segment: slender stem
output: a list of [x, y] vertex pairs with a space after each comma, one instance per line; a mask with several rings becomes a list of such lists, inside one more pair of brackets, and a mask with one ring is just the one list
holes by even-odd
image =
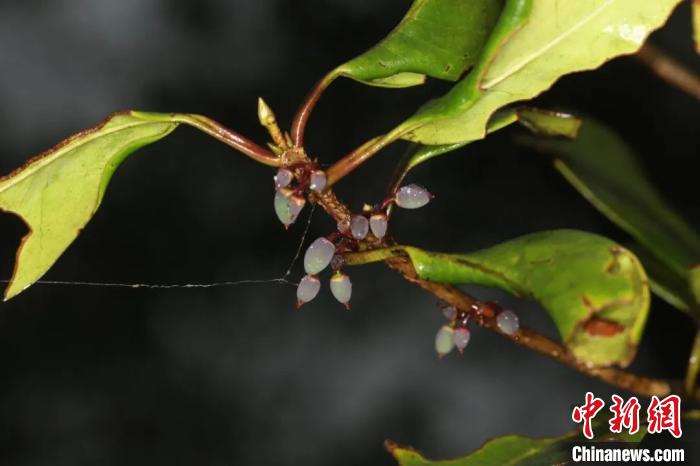
[[637, 53], [635, 57], [661, 79], [683, 91], [696, 99], [700, 100], [700, 77], [683, 65], [652, 44], [646, 43]]
[[172, 114], [173, 121], [177, 121], [188, 124], [206, 133], [257, 161], [266, 165], [276, 167], [281, 165], [280, 158], [268, 150], [260, 146], [249, 140], [240, 134], [209, 118], [201, 115], [187, 114]]
[[[477, 324], [502, 336], [520, 345], [547, 356], [584, 374], [596, 378], [614, 386], [645, 396], [664, 396], [679, 390], [679, 386], [668, 381], [644, 377], [611, 367], [591, 367], [575, 358], [566, 347], [527, 328], [521, 328], [514, 336], [509, 336], [499, 331], [494, 317], [489, 318], [484, 315], [483, 319], [476, 320]], [[406, 257], [401, 247], [392, 247], [344, 255], [346, 265], [360, 265], [375, 262], [383, 261], [391, 268], [399, 273], [407, 280], [416, 284], [442, 301], [468, 313], [477, 300], [453, 286], [426, 281], [419, 278], [410, 260]], [[694, 392], [693, 397], [698, 398], [700, 394]]]
[[685, 389], [686, 393], [692, 393], [695, 387], [699, 371], [700, 373], [700, 329], [696, 335], [692, 349], [689, 358], [685, 381]]
[[326, 173], [327, 179], [327, 186], [331, 186], [354, 170], [382, 149], [396, 139], [390, 134], [376, 137], [368, 141], [341, 159], [328, 169]]
[[307, 123], [312, 112], [324, 91], [337, 76], [335, 73], [331, 72], [318, 82], [310, 92], [302, 104], [297, 111], [292, 123], [291, 130], [292, 139], [297, 147], [303, 147], [304, 143], [304, 134]]

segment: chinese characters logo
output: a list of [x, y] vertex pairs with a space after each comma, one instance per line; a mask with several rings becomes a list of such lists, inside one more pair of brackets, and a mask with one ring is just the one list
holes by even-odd
[[[652, 396], [646, 411], [646, 419], [648, 423], [648, 431], [651, 435], [667, 431], [676, 438], [680, 438], [682, 434], [680, 409], [681, 401], [680, 397], [676, 395], [669, 395], [661, 400], [656, 396]], [[621, 433], [623, 429], [632, 435], [638, 432], [640, 428], [640, 414], [641, 406], [639, 400], [635, 397], [631, 397], [626, 401], [618, 395], [612, 395], [612, 403], [609, 408], [613, 417], [608, 421], [610, 432]], [[580, 406], [575, 406], [572, 412], [572, 420], [576, 423], [583, 424], [583, 434], [588, 439], [594, 439], [593, 422], [594, 417], [605, 407], [605, 402], [600, 398], [595, 397], [593, 393], [587, 391], [584, 404]]]

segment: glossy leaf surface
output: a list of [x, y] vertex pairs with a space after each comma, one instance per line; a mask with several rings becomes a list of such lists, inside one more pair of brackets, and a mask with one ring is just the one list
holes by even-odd
[[135, 150], [163, 138], [175, 129], [179, 123], [187, 123], [205, 130], [206, 119], [193, 115], [126, 112], [113, 115], [96, 127], [77, 134], [35, 158], [19, 169], [0, 180], [0, 209], [13, 213], [22, 219], [29, 230], [22, 240], [17, 253], [13, 276], [5, 292], [5, 300], [14, 297], [41, 277], [75, 239], [95, 213], [101, 202], [111, 177], [122, 161]]
[[527, 235], [471, 254], [445, 254], [429, 252], [411, 247], [404, 247], [420, 277], [435, 282], [459, 284], [476, 284], [500, 288], [516, 296], [534, 300], [541, 304], [553, 320], [564, 343], [579, 360], [598, 365], [627, 365], [633, 358], [648, 314], [649, 292], [645, 273], [638, 260], [632, 253], [611, 241], [595, 234], [572, 230], [554, 230]]
[[[515, 109], [510, 108], [501, 110], [494, 114], [488, 124], [487, 133], [495, 132], [515, 122], [519, 122], [535, 133], [551, 136], [560, 136], [570, 138], [576, 138], [582, 121], [573, 115], [529, 107], [523, 107]], [[408, 153], [400, 163], [395, 174], [394, 186], [400, 184], [410, 170], [423, 163], [435, 157], [454, 151], [467, 145], [469, 143], [456, 143], [440, 145], [418, 145], [413, 151]]]
[[503, 4], [503, 0], [415, 0], [400, 24], [382, 41], [368, 51], [333, 70], [325, 80], [329, 81], [341, 75], [372, 85], [388, 87], [405, 87], [424, 83], [426, 76], [453, 81], [459, 79], [463, 72], [475, 63], [484, 44], [497, 19]]
[[[545, 138], [526, 140], [528, 144], [555, 157], [554, 164], [557, 169], [580, 193], [608, 218], [635, 238], [650, 254], [641, 252], [642, 256], [653, 256], [652, 260], [643, 261], [654, 282], [667, 291], [659, 293], [663, 297], [669, 293], [685, 299], [688, 295], [688, 268], [700, 262], [700, 237], [654, 187], [631, 149], [612, 131], [593, 119], [586, 119], [577, 138], [570, 141]], [[680, 308], [689, 308], [678, 304], [670, 295], [668, 301]]]
[[429, 145], [463, 143], [483, 138], [492, 114], [507, 104], [532, 98], [549, 88], [558, 78], [569, 73], [596, 68], [611, 58], [636, 51], [650, 33], [664, 23], [679, 0], [594, 0], [583, 2], [572, 2], [565, 0], [507, 0], [502, 13], [474, 69], [447, 94], [425, 106], [391, 133], [390, 138], [402, 138]]

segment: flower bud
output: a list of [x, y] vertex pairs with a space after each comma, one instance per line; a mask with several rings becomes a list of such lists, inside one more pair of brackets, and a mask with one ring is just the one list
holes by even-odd
[[305, 275], [299, 283], [297, 290], [297, 308], [301, 307], [301, 305], [310, 301], [314, 299], [318, 294], [320, 290], [321, 285], [320, 281], [316, 276], [312, 275]]
[[341, 272], [337, 272], [331, 277], [330, 284], [330, 288], [333, 295], [339, 302], [345, 305], [348, 310], [350, 308], [349, 304], [352, 293], [352, 284], [348, 276]]
[[424, 187], [414, 184], [401, 187], [397, 192], [395, 198], [395, 202], [399, 207], [407, 209], [416, 209], [425, 206], [432, 198], [432, 196]]
[[447, 306], [443, 308], [442, 307], [442, 312], [446, 319], [450, 320], [454, 320], [457, 316], [457, 309], [453, 306]]
[[453, 337], [453, 341], [455, 345], [461, 354], [466, 346], [467, 346], [470, 340], [470, 330], [465, 327], [463, 328], [457, 328], [454, 332]]
[[294, 178], [294, 176], [291, 170], [284, 168], [280, 168], [277, 172], [273, 179], [275, 184], [275, 188], [279, 190], [279, 189], [287, 187], [291, 183]]
[[387, 216], [384, 214], [375, 214], [370, 217], [370, 227], [372, 232], [376, 238], [381, 239], [385, 236], [387, 231], [388, 225]]
[[519, 329], [519, 319], [516, 314], [512, 311], [508, 310], [502, 310], [496, 317], [496, 322], [499, 329], [504, 333], [511, 336], [515, 334]]
[[285, 228], [294, 223], [304, 206], [306, 201], [303, 197], [293, 194], [291, 190], [283, 188], [275, 192], [274, 207], [276, 214], [281, 222], [285, 225]]
[[306, 251], [304, 258], [304, 267], [307, 274], [316, 274], [322, 271], [330, 264], [335, 252], [335, 245], [330, 241], [324, 237], [320, 237], [313, 242]]
[[361, 240], [365, 238], [369, 231], [369, 223], [368, 219], [364, 216], [360, 215], [356, 215], [352, 217], [350, 223], [350, 227], [352, 236], [357, 240]]
[[317, 193], [321, 193], [325, 189], [327, 182], [327, 180], [325, 172], [321, 170], [316, 170], [311, 173], [310, 180], [309, 188]]
[[435, 349], [439, 357], [441, 358], [451, 352], [454, 347], [454, 340], [453, 338], [454, 330], [450, 327], [446, 325], [440, 328], [436, 336], [435, 341]]

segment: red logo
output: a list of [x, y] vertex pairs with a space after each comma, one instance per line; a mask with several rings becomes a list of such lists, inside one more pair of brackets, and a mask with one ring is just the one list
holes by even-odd
[[572, 420], [577, 423], [583, 422], [583, 433], [586, 438], [593, 439], [594, 436], [592, 426], [592, 421], [599, 411], [603, 408], [605, 404], [603, 400], [594, 396], [592, 392], [587, 392], [585, 398], [586, 401], [584, 405], [575, 407], [572, 413]]
[[613, 416], [609, 421], [610, 431], [614, 433], [621, 433], [623, 428], [627, 429], [630, 435], [639, 432], [639, 414], [641, 405], [636, 397], [631, 397], [628, 401], [623, 404], [623, 399], [617, 395], [612, 395], [613, 404], [609, 408], [613, 415]]
[[[656, 396], [652, 396], [647, 411], [648, 433], [655, 434], [667, 431], [676, 438], [680, 438], [682, 434], [680, 409], [681, 401], [680, 397], [676, 395], [670, 395], [661, 400]], [[612, 403], [609, 409], [612, 413], [612, 418], [608, 421], [610, 433], [620, 433], [625, 429], [631, 434], [637, 433], [640, 428], [640, 415], [641, 405], [636, 397], [631, 397], [626, 401], [618, 395], [612, 395]], [[593, 393], [587, 392], [585, 396], [585, 403], [580, 406], [575, 406], [572, 412], [572, 419], [575, 423], [582, 424], [583, 435], [588, 439], [594, 438], [592, 421], [595, 417], [604, 407], [605, 403], [602, 399], [595, 397]]]
[[679, 396], [675, 395], [670, 395], [660, 401], [657, 396], [652, 396], [651, 401], [647, 410], [647, 419], [649, 424], [648, 433], [659, 433], [665, 430], [669, 431], [675, 438], [680, 438], [682, 434], [680, 419], [680, 408], [681, 400]]

